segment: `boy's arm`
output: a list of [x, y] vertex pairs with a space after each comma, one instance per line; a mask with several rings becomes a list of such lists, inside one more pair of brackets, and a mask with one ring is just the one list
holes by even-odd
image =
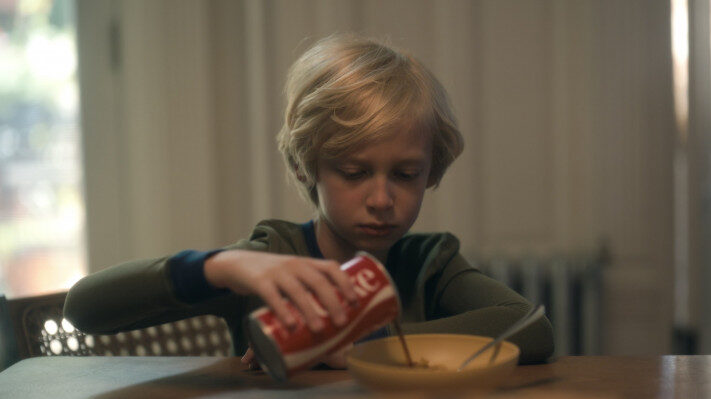
[[[445, 332], [494, 336], [502, 332], [525, 314], [532, 306], [527, 300], [508, 287], [472, 268], [458, 253], [447, 266], [453, 273], [444, 272], [433, 297], [435, 304], [434, 310], [436, 319], [424, 322], [404, 324], [402, 329], [407, 333], [428, 333]], [[509, 341], [518, 345], [521, 350], [521, 362], [530, 362], [543, 361], [553, 353], [553, 338], [552, 327], [547, 318], [543, 318], [511, 337]]]
[[226, 301], [230, 301], [233, 307], [240, 307], [241, 300], [230, 295], [207, 295], [201, 300], [194, 303], [186, 302], [184, 298], [179, 298], [170, 275], [169, 265], [172, 259], [181, 257], [181, 253], [175, 256], [133, 261], [113, 266], [85, 277], [75, 284], [68, 293], [64, 308], [65, 317], [79, 329], [88, 333], [112, 333], [155, 325], [203, 314], [219, 314]]
[[69, 291], [64, 309], [65, 316], [80, 330], [91, 333], [111, 333], [154, 325], [202, 314], [213, 314], [225, 317], [228, 323], [238, 324], [243, 316], [262, 301], [271, 307], [285, 324], [296, 323], [282, 298], [287, 297], [301, 313], [312, 330], [316, 331], [324, 327], [310, 299], [312, 292], [321, 302], [337, 326], [346, 322], [344, 305], [341, 304], [334, 288], [351, 302], [356, 301], [356, 294], [348, 277], [341, 271], [337, 262], [310, 258], [293, 255], [296, 251], [267, 224], [259, 224], [250, 238], [220, 250], [208, 252], [183, 251], [173, 256], [125, 263], [97, 272], [82, 279]]
[[254, 303], [243, 296], [228, 294], [208, 283], [204, 271], [205, 261], [223, 250], [242, 249], [257, 251], [269, 251], [279, 237], [270, 228], [257, 226], [250, 239], [239, 241], [220, 250], [208, 252], [183, 251], [171, 256], [125, 262], [91, 274], [81, 279], [69, 290], [64, 307], [64, 316], [79, 329], [88, 333], [112, 333], [155, 325], [203, 314], [211, 314], [231, 318], [244, 314]]

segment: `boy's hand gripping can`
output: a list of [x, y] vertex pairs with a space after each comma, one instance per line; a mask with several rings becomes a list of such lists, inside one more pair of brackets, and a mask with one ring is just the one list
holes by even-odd
[[[274, 313], [266, 306], [252, 312], [246, 320], [245, 329], [256, 358], [262, 368], [274, 378], [283, 381], [295, 373], [313, 366], [323, 357], [387, 324], [400, 314], [400, 303], [396, 288], [389, 274], [378, 260], [366, 253], [360, 252], [352, 259], [340, 266], [349, 275], [358, 297], [358, 306], [346, 306], [346, 315], [348, 322], [342, 327], [338, 327], [333, 324], [327, 312], [314, 296], [312, 297], [316, 308], [325, 326], [320, 332], [316, 333], [309, 330], [300, 313], [290, 302], [286, 304], [297, 320], [297, 326], [290, 330], [280, 322]], [[339, 294], [340, 301], [345, 302]]]

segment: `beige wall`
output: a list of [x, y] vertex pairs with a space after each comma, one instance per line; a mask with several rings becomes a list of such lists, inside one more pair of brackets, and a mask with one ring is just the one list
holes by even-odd
[[[184, 248], [211, 248], [242, 238], [259, 219], [274, 217], [306, 221], [311, 211], [284, 182], [284, 169], [273, 140], [280, 126], [283, 102], [281, 92], [286, 69], [309, 42], [334, 31], [354, 30], [389, 38], [395, 44], [409, 49], [438, 75], [452, 96], [467, 146], [437, 191], [429, 194], [416, 229], [452, 231], [461, 238], [465, 256], [502, 251], [512, 253], [591, 249], [604, 239], [610, 244], [614, 263], [605, 271], [603, 351], [612, 354], [667, 353], [670, 347], [672, 252], [671, 171], [674, 130], [672, 107], [668, 2], [596, 0], [362, 1], [291, 0], [253, 1], [103, 1], [80, 1], [80, 38], [91, 270], [96, 270], [125, 259], [168, 253]], [[120, 29], [120, 62], [112, 66], [106, 31], [112, 18]]]

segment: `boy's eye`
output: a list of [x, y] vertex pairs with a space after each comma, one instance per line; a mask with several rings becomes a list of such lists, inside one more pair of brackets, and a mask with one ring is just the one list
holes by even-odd
[[345, 179], [350, 180], [356, 180], [360, 178], [365, 176], [366, 172], [363, 170], [346, 170], [342, 169], [338, 171], [340, 172], [340, 173]]
[[415, 179], [419, 176], [420, 172], [418, 171], [397, 171], [396, 173], [395, 171], [395, 175], [398, 179], [405, 180], [411, 180]]

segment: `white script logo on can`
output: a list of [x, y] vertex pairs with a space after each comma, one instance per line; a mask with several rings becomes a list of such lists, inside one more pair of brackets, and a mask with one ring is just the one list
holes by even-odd
[[358, 297], [358, 306], [346, 308], [347, 324], [340, 328], [334, 325], [322, 305], [313, 297], [313, 302], [325, 326], [320, 332], [315, 333], [308, 329], [300, 313], [290, 302], [286, 305], [298, 320], [297, 327], [290, 330], [282, 324], [271, 309], [263, 307], [252, 312], [246, 320], [245, 330], [259, 363], [264, 370], [275, 379], [282, 381], [287, 379], [295, 373], [313, 366], [323, 357], [387, 324], [400, 314], [400, 302], [396, 287], [387, 271], [377, 259], [364, 252], [359, 252], [353, 259], [341, 265], [341, 269], [349, 275]]

